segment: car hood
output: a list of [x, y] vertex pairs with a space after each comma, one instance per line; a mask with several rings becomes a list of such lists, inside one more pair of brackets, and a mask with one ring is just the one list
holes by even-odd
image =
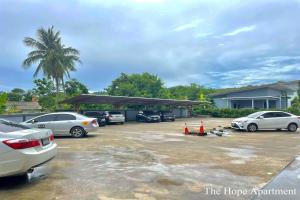
[[156, 118], [160, 118], [160, 116], [158, 115], [146, 115], [147, 117]]
[[235, 119], [234, 118], [233, 122], [242, 121], [246, 121], [250, 119], [251, 118], [246, 117], [243, 117]]

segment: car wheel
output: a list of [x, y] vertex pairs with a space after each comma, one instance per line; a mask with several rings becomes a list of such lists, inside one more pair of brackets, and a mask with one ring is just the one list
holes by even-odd
[[72, 137], [77, 138], [84, 137], [86, 134], [85, 130], [81, 127], [73, 127], [70, 132], [72, 136]]
[[293, 132], [297, 131], [298, 127], [297, 124], [293, 123], [291, 123], [289, 124], [287, 129], [289, 130], [287, 131]]
[[252, 123], [247, 126], [247, 131], [250, 132], [256, 132], [258, 128], [256, 124]]

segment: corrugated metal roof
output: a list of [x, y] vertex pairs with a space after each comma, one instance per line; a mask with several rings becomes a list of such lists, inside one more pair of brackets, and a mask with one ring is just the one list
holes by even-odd
[[300, 81], [298, 80], [294, 81], [286, 82], [280, 82], [269, 84], [254, 86], [246, 86], [246, 87], [227, 89], [229, 90], [219, 92], [212, 94], [208, 95], [211, 97], [215, 97], [224, 95], [229, 94], [241, 92], [255, 90], [264, 88], [268, 88], [285, 91], [294, 90], [298, 90]]
[[198, 101], [184, 100], [165, 99], [155, 98], [136, 97], [120, 96], [95, 95], [87, 94], [82, 94], [84, 95], [79, 95], [68, 99], [62, 102], [63, 103], [76, 104], [105, 104], [126, 105], [165, 105], [184, 106], [197, 105], [203, 102]]

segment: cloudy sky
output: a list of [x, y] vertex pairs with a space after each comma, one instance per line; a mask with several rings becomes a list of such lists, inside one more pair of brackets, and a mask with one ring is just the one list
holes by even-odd
[[24, 46], [22, 41], [25, 36], [35, 37], [36, 28], [53, 26], [61, 31], [64, 43], [80, 50], [83, 63], [78, 66], [78, 71], [71, 75], [88, 86], [90, 90], [98, 91], [108, 86], [121, 72], [130, 73], [150, 72], [162, 78], [167, 86], [182, 84], [196, 83], [212, 87], [234, 87], [243, 85], [300, 79], [300, 0], [294, 0], [183, 0], [50, 0], [0, 0], [0, 90], [7, 90], [17, 87], [29, 89], [32, 87], [32, 78], [34, 66], [29, 70], [22, 69], [21, 64], [30, 49]]

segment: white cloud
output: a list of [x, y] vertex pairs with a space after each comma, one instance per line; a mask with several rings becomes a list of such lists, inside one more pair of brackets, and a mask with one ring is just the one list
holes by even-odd
[[229, 85], [237, 87], [241, 86], [254, 85], [258, 84], [269, 83], [277, 81], [291, 80], [295, 79], [293, 74], [299, 74], [300, 70], [300, 64], [294, 64], [292, 65], [282, 65], [267, 66], [269, 67], [264, 66], [260, 67], [256, 66], [246, 67], [242, 67], [245, 69], [234, 70], [223, 72], [207, 72], [211, 77], [215, 78], [224, 83], [222, 88], [226, 87]]
[[189, 23], [183, 25], [177, 26], [174, 30], [174, 31], [179, 32], [189, 29], [198, 27], [198, 25], [204, 20], [200, 19], [196, 19], [198, 20], [195, 20]]
[[252, 26], [247, 26], [241, 27], [230, 32], [224, 33], [223, 36], [234, 36], [244, 32], [248, 32], [252, 31], [256, 29], [256, 25], [250, 25]]

